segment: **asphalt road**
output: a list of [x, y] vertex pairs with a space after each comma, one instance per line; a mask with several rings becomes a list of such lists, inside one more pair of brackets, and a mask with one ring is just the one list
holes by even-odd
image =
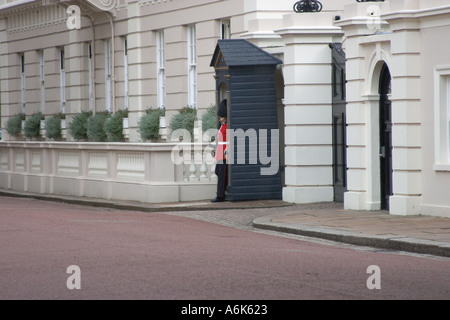
[[[255, 231], [246, 225], [247, 218], [242, 218], [233, 226], [197, 220], [199, 216], [211, 216], [211, 221], [220, 219], [207, 211], [189, 213], [197, 219], [169, 213], [150, 213], [119, 211], [27, 199], [0, 197], [0, 299], [43, 300], [118, 299], [135, 300], [259, 300], [342, 299], [437, 299], [448, 300], [450, 296], [450, 259], [425, 256], [400, 254], [318, 241], [300, 237], [280, 235], [272, 232]], [[270, 214], [279, 209], [260, 209], [247, 212], [228, 210], [219, 214], [238, 217]], [[368, 289], [368, 282], [381, 288]], [[378, 271], [368, 271], [369, 266], [376, 266]]]

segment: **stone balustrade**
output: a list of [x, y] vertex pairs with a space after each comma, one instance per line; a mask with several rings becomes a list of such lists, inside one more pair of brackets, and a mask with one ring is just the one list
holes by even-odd
[[214, 197], [217, 178], [214, 173], [215, 164], [207, 144], [167, 143], [98, 143], [9, 141], [0, 143], [0, 189], [41, 194], [50, 194], [146, 202], [153, 203], [206, 200]]

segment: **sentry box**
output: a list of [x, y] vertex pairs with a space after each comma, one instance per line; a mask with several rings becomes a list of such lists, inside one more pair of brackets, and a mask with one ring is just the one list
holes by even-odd
[[282, 199], [282, 157], [284, 144], [283, 140], [284, 132], [282, 123], [283, 119], [281, 99], [284, 91], [281, 72], [276, 68], [282, 61], [251, 43], [242, 39], [231, 39], [227, 40], [219, 40], [210, 65], [215, 68], [217, 107], [223, 99], [227, 99], [228, 111], [229, 144], [228, 169], [228, 192], [227, 199], [231, 201], [274, 199]]

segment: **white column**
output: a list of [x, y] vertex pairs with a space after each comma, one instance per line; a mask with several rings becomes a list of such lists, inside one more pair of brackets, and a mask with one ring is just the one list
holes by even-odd
[[339, 42], [342, 36], [341, 29], [333, 26], [334, 16], [328, 13], [304, 13], [300, 14], [289, 14], [284, 17], [284, 28], [276, 31], [283, 39], [285, 46], [284, 56], [285, 104], [285, 180], [286, 186], [283, 190], [283, 199], [288, 202], [299, 203], [333, 201], [332, 116], [332, 51], [329, 46], [330, 43]]
[[421, 75], [421, 61], [420, 57], [421, 45], [421, 38], [419, 22], [414, 19], [388, 19], [393, 32], [393, 36], [391, 44], [392, 62], [391, 72], [392, 78], [392, 114], [393, 130], [392, 134], [393, 152], [393, 191], [394, 195], [390, 197], [390, 213], [398, 215], [415, 215], [420, 214], [422, 197], [422, 152], [420, 107], [421, 93], [420, 83]]

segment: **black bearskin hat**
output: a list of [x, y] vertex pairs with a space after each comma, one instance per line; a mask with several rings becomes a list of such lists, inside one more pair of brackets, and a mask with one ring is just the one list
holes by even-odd
[[218, 110], [218, 116], [220, 117], [227, 118], [227, 101], [226, 99], [221, 101]]

